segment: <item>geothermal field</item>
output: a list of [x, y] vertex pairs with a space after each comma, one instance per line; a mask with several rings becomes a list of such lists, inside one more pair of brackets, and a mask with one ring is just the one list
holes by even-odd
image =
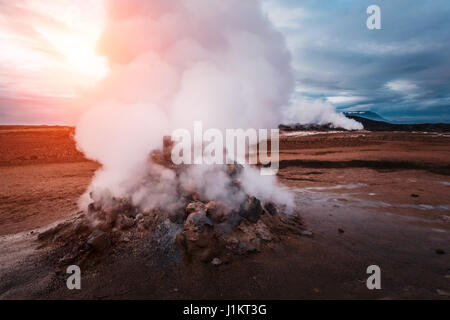
[[[283, 311], [308, 316], [299, 300], [347, 300], [450, 299], [450, 77], [448, 1], [377, 1], [207, 0], [30, 0], [0, 1], [0, 243], [0, 300], [145, 300], [143, 315], [196, 319], [200, 317], [233, 319], [250, 315], [272, 319]], [[101, 309], [131, 317], [136, 308], [115, 301]], [[345, 310], [312, 305], [311, 314], [317, 318], [324, 309], [339, 314], [365, 316], [341, 305]], [[14, 306], [14, 312], [31, 309], [34, 314], [65, 316], [46, 306], [44, 311]], [[70, 306], [63, 311], [90, 314], [87, 309]]]
[[[170, 198], [150, 205], [153, 209], [145, 210], [127, 197], [117, 198], [107, 193], [85, 194], [100, 164], [86, 159], [76, 148], [72, 127], [22, 126], [1, 126], [0, 131], [0, 169], [2, 177], [0, 215], [0, 299], [7, 299], [126, 299], [133, 298], [156, 299], [284, 299], [361, 298], [376, 299], [421, 298], [447, 299], [449, 294], [450, 210], [450, 136], [446, 133], [343, 131], [292, 131], [282, 133], [280, 139], [280, 171], [270, 182], [272, 198], [255, 191], [252, 196], [242, 181], [242, 168], [238, 165], [225, 165], [212, 171], [222, 173], [220, 177], [210, 173], [206, 176], [211, 186], [227, 181], [230, 187], [209, 195], [192, 181], [183, 178], [191, 169], [171, 164], [164, 148], [149, 153], [154, 168], [140, 173], [141, 185], [151, 184], [153, 189]], [[82, 290], [68, 290], [66, 268], [74, 264], [83, 269]], [[377, 264], [382, 270], [382, 290], [368, 290], [366, 268]], [[86, 197], [90, 198], [86, 210], [79, 204]], [[239, 207], [226, 201], [231, 198], [239, 200]], [[172, 172], [174, 177], [160, 176], [166, 170]]]

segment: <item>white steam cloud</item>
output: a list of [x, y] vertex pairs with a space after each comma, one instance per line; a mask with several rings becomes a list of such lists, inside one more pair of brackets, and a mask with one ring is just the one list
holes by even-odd
[[287, 124], [316, 124], [325, 125], [329, 124], [335, 128], [342, 128], [348, 130], [362, 130], [364, 125], [352, 119], [348, 118], [343, 114], [337, 112], [335, 108], [331, 103], [318, 99], [312, 99], [304, 97], [301, 97], [294, 102], [290, 107], [286, 109], [284, 121]]
[[[93, 95], [91, 106], [82, 116], [76, 129], [76, 139], [79, 148], [89, 158], [100, 162], [103, 166], [97, 173], [88, 191], [106, 190], [114, 196], [131, 195], [134, 204], [146, 208], [161, 206], [176, 206], [175, 174], [171, 170], [155, 165], [149, 165], [149, 152], [162, 146], [162, 137], [179, 128], [191, 128], [195, 120], [203, 121], [203, 128], [276, 128], [282, 120], [281, 108], [288, 105], [293, 88], [293, 79], [290, 56], [282, 37], [273, 27], [262, 11], [259, 1], [226, 0], [177, 0], [155, 1], [129, 0], [106, 0], [108, 21], [100, 42], [100, 50], [109, 60], [111, 72]], [[178, 179], [182, 184], [193, 185], [206, 196], [226, 201], [231, 197], [240, 198], [228, 190], [227, 176], [219, 168], [212, 173], [210, 168], [196, 167]], [[287, 204], [293, 203], [291, 198], [278, 187], [274, 178], [260, 176], [248, 168], [240, 176], [243, 190], [264, 200]]]

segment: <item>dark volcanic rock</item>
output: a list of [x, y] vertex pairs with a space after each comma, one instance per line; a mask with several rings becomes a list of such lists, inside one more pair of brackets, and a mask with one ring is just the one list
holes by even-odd
[[217, 238], [217, 235], [214, 231], [213, 225], [210, 219], [206, 216], [206, 212], [204, 210], [200, 210], [191, 213], [186, 220], [183, 231], [182, 231], [176, 235], [176, 241], [184, 256], [185, 262], [192, 262], [196, 261], [205, 262], [210, 262], [215, 257], [219, 255], [220, 249], [220, 244]]
[[102, 252], [108, 248], [109, 248], [111, 244], [108, 236], [105, 232], [99, 231], [94, 231], [89, 237], [87, 241], [87, 244], [96, 251], [98, 252]]
[[276, 215], [278, 212], [276, 206], [271, 202], [269, 202], [264, 204], [264, 209], [272, 216]]
[[[169, 253], [178, 259], [183, 255], [185, 262], [213, 263], [213, 265], [226, 264], [232, 254], [247, 254], [259, 251], [271, 241], [279, 241], [281, 236], [287, 233], [300, 234], [302, 229], [301, 222], [296, 223], [295, 219], [287, 219], [283, 212], [283, 207], [279, 208], [273, 203], [267, 202], [263, 206], [260, 200], [253, 196], [247, 195], [239, 178], [244, 166], [233, 164], [222, 168], [229, 179], [227, 199], [220, 202], [209, 199], [204, 193], [200, 196], [192, 186], [180, 184], [173, 185], [179, 197], [175, 205], [150, 209], [140, 208], [133, 205], [129, 196], [119, 198], [115, 197], [107, 190], [91, 194], [92, 202], [83, 214], [66, 223], [57, 226], [39, 235], [39, 240], [45, 242], [44, 245], [58, 245], [58, 263], [66, 264], [75, 261], [82, 263], [89, 263], [105, 257], [102, 253], [107, 251], [114, 255], [140, 240], [147, 239], [142, 243], [154, 245], [165, 253]], [[160, 157], [161, 165], [174, 169]], [[177, 167], [173, 170], [179, 175], [183, 167]]]
[[257, 222], [263, 212], [263, 207], [262, 209], [261, 203], [257, 198], [252, 196], [253, 197], [247, 197], [247, 198], [243, 205], [241, 206], [240, 215], [244, 218], [252, 222]]
[[197, 232], [202, 232], [204, 228], [204, 226], [211, 226], [212, 228], [213, 224], [212, 221], [206, 216], [206, 212], [203, 210], [201, 211], [196, 211], [190, 214], [186, 220], [185, 225], [185, 229], [192, 229]]

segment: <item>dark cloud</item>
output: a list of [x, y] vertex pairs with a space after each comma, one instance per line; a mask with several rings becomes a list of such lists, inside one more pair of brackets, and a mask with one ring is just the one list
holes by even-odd
[[[305, 95], [328, 97], [344, 97], [337, 106], [340, 110], [361, 108], [381, 113], [385, 116], [411, 121], [450, 121], [450, 53], [449, 35], [450, 31], [450, 2], [446, 0], [436, 0], [431, 2], [415, 0], [368, 0], [304, 1], [284, 0], [280, 3], [285, 9], [280, 11], [273, 10], [276, 14], [267, 13], [281, 25], [293, 50], [297, 77], [298, 91]], [[382, 30], [368, 30], [366, 26], [366, 8], [374, 3], [381, 7]], [[298, 21], [294, 24], [292, 13], [295, 9], [299, 12]], [[269, 0], [269, 9], [274, 7], [276, 1]], [[349, 99], [357, 96], [361, 99]]]

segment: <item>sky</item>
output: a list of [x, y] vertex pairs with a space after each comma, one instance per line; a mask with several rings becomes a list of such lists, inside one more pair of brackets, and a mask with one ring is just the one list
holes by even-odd
[[[266, 10], [274, 23], [286, 36], [290, 48], [293, 53], [297, 84], [297, 94], [326, 99], [331, 102], [341, 111], [370, 110], [378, 113], [388, 119], [406, 122], [450, 122], [450, 1], [446, 0], [425, 1], [421, 0], [337, 0], [330, 1], [304, 0], [287, 0], [279, 1], [271, 0], [266, 2]], [[381, 30], [369, 30], [366, 25], [368, 15], [365, 10], [374, 3], [381, 8]]]
[[80, 97], [108, 73], [108, 61], [97, 54], [97, 42], [101, 35], [105, 21], [104, 9], [100, 1], [92, 0], [77, 1], [73, 0], [0, 0], [0, 124], [72, 124], [76, 115]]
[[[450, 2], [446, 0], [264, 0], [263, 9], [278, 30], [282, 32], [292, 53], [296, 84], [293, 100], [303, 96], [329, 101], [340, 111], [371, 110], [388, 119], [404, 122], [450, 122]], [[97, 53], [97, 44], [105, 24], [105, 11], [100, 0], [20, 0], [10, 1], [0, 0], [0, 124], [73, 124], [80, 109], [81, 97], [87, 94], [100, 81], [108, 75], [108, 60]], [[366, 26], [367, 6], [377, 4], [381, 9], [381, 30], [369, 30]]]

